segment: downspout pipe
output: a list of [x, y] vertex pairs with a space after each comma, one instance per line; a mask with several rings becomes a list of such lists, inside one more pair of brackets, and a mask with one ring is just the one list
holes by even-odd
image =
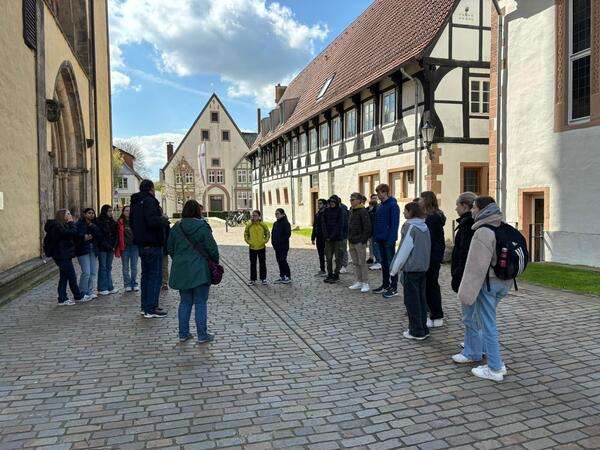
[[263, 211], [263, 188], [262, 184], [263, 182], [262, 177], [263, 179], [262, 172], [262, 147], [259, 146], [258, 149], [257, 153], [259, 169], [259, 204], [257, 205], [262, 215]]
[[502, 69], [503, 53], [504, 49], [503, 45], [504, 16], [498, 4], [497, 0], [492, 0], [498, 17], [497, 55], [496, 80], [496, 154], [496, 189], [495, 196], [496, 200], [504, 212], [505, 208], [504, 199], [504, 190], [503, 185], [505, 182], [502, 172], [503, 171], [501, 154], [503, 138], [502, 140], [503, 121], [502, 112], [503, 108], [501, 103], [505, 97], [502, 94], [503, 85], [502, 74]]
[[418, 129], [419, 125], [418, 116], [418, 80], [407, 73], [403, 67], [400, 70], [403, 76], [414, 82], [415, 95], [414, 112], [415, 125], [414, 136], [414, 154], [415, 176], [415, 188], [414, 197], [417, 198], [420, 194], [421, 175], [420, 162], [420, 152], [418, 142]]
[[293, 169], [293, 145], [290, 139], [289, 146], [289, 154], [288, 169], [290, 173], [290, 189], [291, 197], [292, 219], [292, 224], [296, 224], [295, 215], [295, 192], [294, 188]]

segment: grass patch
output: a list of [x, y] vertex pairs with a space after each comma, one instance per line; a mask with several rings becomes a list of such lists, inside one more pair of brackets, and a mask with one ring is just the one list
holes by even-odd
[[312, 234], [312, 228], [301, 228], [297, 230], [293, 230], [293, 233], [297, 234], [310, 238]]
[[530, 263], [525, 272], [520, 278], [525, 281], [553, 288], [563, 289], [581, 293], [590, 294], [600, 296], [600, 271], [595, 270], [550, 263]]

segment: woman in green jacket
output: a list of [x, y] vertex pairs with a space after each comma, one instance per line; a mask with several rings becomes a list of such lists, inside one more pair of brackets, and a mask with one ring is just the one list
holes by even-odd
[[182, 213], [182, 219], [171, 230], [167, 246], [168, 253], [172, 258], [171, 271], [169, 281], [170, 288], [179, 289], [181, 300], [178, 313], [179, 319], [179, 342], [184, 342], [194, 337], [189, 330], [189, 323], [192, 307], [195, 306], [195, 318], [199, 343], [211, 342], [215, 338], [207, 331], [207, 304], [211, 278], [207, 260], [196, 248], [201, 248], [215, 262], [219, 262], [219, 252], [210, 227], [202, 217], [200, 204], [194, 200], [189, 200], [185, 203]]

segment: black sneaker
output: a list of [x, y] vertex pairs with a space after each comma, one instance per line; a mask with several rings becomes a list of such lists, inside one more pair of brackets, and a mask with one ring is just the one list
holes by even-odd
[[337, 283], [339, 280], [339, 274], [335, 273], [332, 278], [330, 282], [331, 283]]
[[199, 338], [197, 342], [199, 344], [208, 343], [214, 341], [214, 335], [210, 334], [207, 334], [206, 337], [202, 338]]
[[386, 298], [390, 298], [395, 297], [399, 295], [397, 291], [390, 288], [391, 289], [389, 289], [383, 293], [383, 297]]
[[323, 281], [326, 283], [331, 283], [333, 279], [334, 275], [332, 274], [328, 274], [326, 278]]
[[182, 337], [179, 338], [179, 342], [182, 343], [186, 342], [191, 339], [193, 338], [193, 336], [192, 334], [188, 334], [187, 336], [182, 338]]
[[371, 258], [368, 258], [366, 261], [367, 264], [373, 264], [374, 262], [375, 261]]
[[163, 311], [155, 310], [154, 312], [150, 313], [146, 313], [144, 314], [144, 318], [150, 319], [151, 318], [162, 318], [167, 316], [167, 313]]
[[382, 294], [386, 292], [389, 288], [382, 286], [378, 287], [378, 288], [371, 291], [374, 294]]

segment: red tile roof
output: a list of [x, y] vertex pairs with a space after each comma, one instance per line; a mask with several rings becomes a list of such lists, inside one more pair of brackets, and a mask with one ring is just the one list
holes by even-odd
[[[258, 146], [269, 142], [359, 91], [381, 78], [395, 71], [411, 60], [418, 58], [439, 33], [458, 0], [375, 0], [371, 6], [360, 16], [304, 69], [289, 85], [279, 103], [291, 98], [300, 98], [297, 106], [287, 122], [264, 136], [260, 134], [252, 147], [254, 151]], [[324, 83], [334, 73], [335, 78], [321, 99], [317, 103], [317, 97]]]

